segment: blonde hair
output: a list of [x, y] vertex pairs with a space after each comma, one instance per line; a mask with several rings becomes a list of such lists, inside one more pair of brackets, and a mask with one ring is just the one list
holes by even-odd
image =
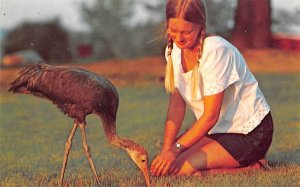
[[[206, 11], [205, 4], [203, 0], [168, 0], [166, 7], [166, 20], [168, 24], [169, 18], [182, 18], [190, 22], [198, 24], [202, 29], [201, 33], [199, 37], [198, 60], [196, 65], [192, 71], [192, 98], [195, 98], [197, 93], [197, 88], [199, 84], [200, 80], [198, 71], [199, 67], [199, 59], [201, 59], [203, 53], [203, 49], [206, 30]], [[165, 77], [165, 88], [168, 93], [174, 93], [174, 71], [172, 59], [171, 55], [173, 47], [173, 42], [170, 36], [168, 35], [167, 57], [167, 61]]]
[[165, 79], [164, 84], [165, 82], [165, 88], [168, 93], [173, 93], [174, 89], [174, 71], [172, 59], [171, 55], [173, 47], [173, 42], [171, 38], [172, 37], [168, 37], [167, 54], [167, 62], [165, 75]]

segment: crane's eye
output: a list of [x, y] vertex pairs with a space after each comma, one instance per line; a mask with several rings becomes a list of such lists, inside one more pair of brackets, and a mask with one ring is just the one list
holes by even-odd
[[144, 162], [147, 160], [144, 159], [140, 161]]

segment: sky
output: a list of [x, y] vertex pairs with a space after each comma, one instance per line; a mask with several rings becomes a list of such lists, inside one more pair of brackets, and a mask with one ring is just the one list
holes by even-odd
[[43, 20], [52, 19], [56, 17], [59, 17], [64, 25], [68, 28], [79, 30], [85, 30], [86, 26], [82, 23], [80, 17], [79, 8], [80, 2], [85, 0], [0, 0], [0, 28], [5, 29], [9, 29], [24, 21], [39, 21]]
[[[39, 21], [52, 19], [56, 17], [59, 17], [62, 23], [67, 29], [79, 31], [85, 31], [88, 27], [81, 20], [80, 12], [79, 7], [81, 2], [92, 2], [92, 0], [0, 0], [0, 29], [10, 29], [23, 22], [24, 21]], [[296, 8], [300, 9], [300, 0], [271, 0], [272, 6], [275, 8], [282, 8], [288, 10], [292, 10]], [[142, 10], [140, 17], [144, 17]]]

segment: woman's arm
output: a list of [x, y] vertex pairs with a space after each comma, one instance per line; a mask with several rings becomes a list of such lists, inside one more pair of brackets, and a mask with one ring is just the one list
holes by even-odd
[[152, 174], [156, 176], [165, 175], [170, 165], [174, 160], [175, 159], [175, 155], [169, 151], [171, 147], [175, 142], [177, 134], [182, 124], [182, 122], [184, 118], [186, 105], [185, 102], [179, 93], [180, 92], [176, 89], [175, 89], [173, 94], [171, 94], [169, 104], [166, 121], [165, 127], [164, 140], [163, 147], [161, 153], [157, 155], [155, 159], [152, 161], [151, 168], [150, 170]]
[[171, 94], [169, 102], [169, 105], [166, 119], [164, 137], [164, 141], [162, 149], [162, 151], [165, 151], [169, 149], [175, 143], [176, 137], [181, 127], [184, 118], [185, 112], [186, 104], [182, 97], [177, 89], [175, 89], [173, 94]]
[[204, 96], [204, 112], [202, 116], [194, 123], [190, 129], [177, 140], [177, 143], [179, 143], [185, 147], [189, 147], [207, 134], [210, 129], [217, 123], [219, 116], [223, 99], [224, 95], [224, 91], [214, 95], [208, 96]]

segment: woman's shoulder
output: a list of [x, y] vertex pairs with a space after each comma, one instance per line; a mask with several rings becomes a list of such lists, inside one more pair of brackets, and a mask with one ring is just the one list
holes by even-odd
[[239, 52], [238, 51], [229, 41], [228, 41], [224, 38], [220, 36], [216, 35], [213, 35], [206, 37], [204, 42], [203, 55], [206, 56], [206, 55], [218, 53], [219, 55], [223, 54], [224, 55], [233, 55]]
[[232, 47], [232, 44], [224, 38], [222, 36], [216, 35], [209, 35], [205, 38], [204, 43], [204, 47], [207, 48], [213, 48], [226, 47], [224, 48], [228, 47]]

